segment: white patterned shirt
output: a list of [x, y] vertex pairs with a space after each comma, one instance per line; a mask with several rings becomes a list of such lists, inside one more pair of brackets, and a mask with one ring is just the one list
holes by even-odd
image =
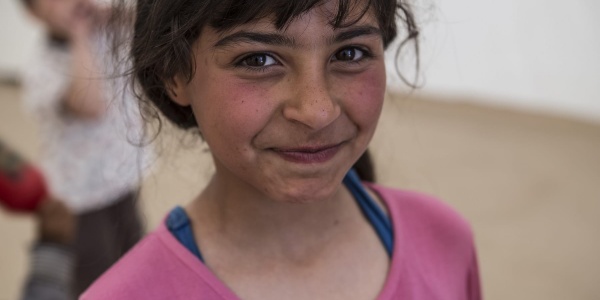
[[41, 168], [52, 194], [61, 199], [76, 213], [81, 213], [100, 209], [114, 203], [120, 197], [139, 188], [142, 178], [154, 158], [151, 150], [146, 146], [140, 146], [143, 126], [136, 99], [127, 87], [125, 76], [108, 80], [106, 75], [113, 75], [115, 67], [126, 67], [112, 62], [110, 52], [106, 39], [97, 38], [98, 57], [103, 59], [103, 74], [98, 74], [98, 78], [105, 78], [105, 99], [107, 99], [107, 111], [102, 117], [93, 120], [78, 118], [65, 112], [63, 101], [72, 79], [71, 70], [72, 57], [69, 47], [46, 41], [38, 47], [38, 53], [23, 76], [23, 94], [25, 106], [34, 116], [40, 128], [41, 150]]

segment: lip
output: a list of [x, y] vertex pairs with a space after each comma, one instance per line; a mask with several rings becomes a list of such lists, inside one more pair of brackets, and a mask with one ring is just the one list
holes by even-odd
[[271, 150], [285, 160], [296, 163], [306, 164], [310, 164], [323, 163], [328, 161], [332, 159], [338, 152], [341, 148], [343, 143], [338, 144], [323, 146], [312, 146], [293, 148], [272, 148]]

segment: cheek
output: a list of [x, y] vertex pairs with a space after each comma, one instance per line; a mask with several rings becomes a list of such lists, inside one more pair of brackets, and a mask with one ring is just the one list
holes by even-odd
[[271, 110], [266, 89], [258, 85], [237, 79], [233, 79], [229, 76], [221, 76], [217, 75], [196, 81], [204, 84], [194, 84], [193, 90], [196, 91], [192, 105], [201, 130], [208, 142], [222, 140], [228, 141], [228, 143], [246, 143], [261, 131], [270, 118]]
[[352, 77], [348, 84], [338, 86], [346, 87], [341, 90], [344, 107], [350, 117], [361, 129], [374, 130], [380, 115], [384, 99], [386, 84], [386, 75], [384, 67], [373, 68]]

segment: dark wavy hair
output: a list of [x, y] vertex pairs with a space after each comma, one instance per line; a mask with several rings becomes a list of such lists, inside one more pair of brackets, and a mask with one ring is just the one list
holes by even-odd
[[[198, 38], [204, 26], [209, 26], [220, 32], [266, 17], [274, 17], [274, 24], [277, 29], [282, 29], [296, 18], [328, 0], [137, 0], [135, 8], [135, 21], [131, 48], [132, 70], [136, 83], [138, 97], [143, 101], [148, 100], [170, 121], [180, 128], [187, 129], [198, 127], [190, 106], [180, 106], [169, 98], [166, 85], [177, 75], [191, 81], [196, 70], [192, 46]], [[398, 32], [396, 20], [400, 20], [405, 39], [399, 43], [397, 56], [402, 47], [412, 41], [418, 53], [418, 31], [410, 5], [404, 0], [338, 0], [338, 10], [329, 23], [335, 28], [341, 28], [352, 25], [370, 10], [376, 15], [382, 33], [384, 46], [387, 48], [396, 37]], [[367, 150], [354, 166], [363, 180], [374, 181], [373, 165]], [[356, 9], [362, 13], [358, 15], [350, 13]]]

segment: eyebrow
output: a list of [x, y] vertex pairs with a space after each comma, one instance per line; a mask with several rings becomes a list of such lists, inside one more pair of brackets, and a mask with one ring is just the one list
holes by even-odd
[[[212, 48], [223, 48], [237, 44], [246, 42], [247, 43], [257, 43], [276, 46], [297, 47], [297, 43], [294, 39], [278, 33], [264, 33], [243, 31], [239, 31], [221, 39], [214, 44]], [[382, 36], [381, 30], [375, 27], [366, 25], [368, 26], [356, 26], [341, 32], [332, 37], [327, 40], [329, 44], [338, 43], [358, 37], [363, 36], [370, 36], [375, 35]]]
[[371, 35], [383, 36], [381, 30], [372, 26], [366, 25], [364, 26], [360, 26], [352, 27], [351, 29], [343, 31], [336, 35], [333, 39], [328, 42], [332, 43], [338, 43], [358, 37], [363, 36], [373, 36]]
[[213, 48], [224, 48], [231, 45], [245, 42], [252, 43], [259, 43], [263, 44], [281, 46], [285, 46], [292, 47], [296, 45], [294, 39], [275, 33], [262, 33], [243, 31], [239, 31], [223, 38], [213, 45]]

